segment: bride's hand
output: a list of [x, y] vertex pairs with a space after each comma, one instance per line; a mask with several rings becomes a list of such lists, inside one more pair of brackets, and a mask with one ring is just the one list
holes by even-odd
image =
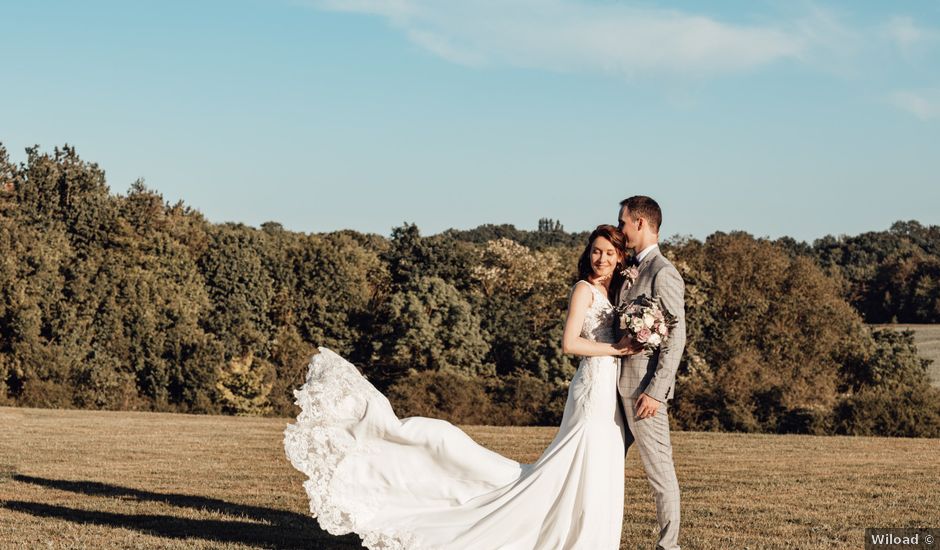
[[626, 334], [621, 340], [614, 344], [614, 348], [618, 351], [618, 355], [623, 356], [628, 356], [637, 354], [643, 350], [642, 345], [640, 345], [631, 338], [629, 334]]

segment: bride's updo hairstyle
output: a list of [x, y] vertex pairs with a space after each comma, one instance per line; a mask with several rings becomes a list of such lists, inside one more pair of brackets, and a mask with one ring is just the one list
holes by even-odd
[[621, 272], [625, 268], [626, 250], [626, 243], [625, 238], [620, 230], [616, 226], [605, 224], [601, 224], [591, 233], [584, 250], [578, 262], [578, 280], [588, 280], [594, 273], [591, 259], [592, 245], [597, 237], [602, 237], [609, 241], [620, 254], [620, 260], [615, 268], [609, 288], [612, 293], [616, 292], [623, 280]]

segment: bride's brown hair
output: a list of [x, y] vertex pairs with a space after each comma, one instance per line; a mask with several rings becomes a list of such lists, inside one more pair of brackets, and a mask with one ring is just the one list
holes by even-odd
[[584, 250], [578, 262], [578, 280], [584, 280], [589, 281], [589, 277], [594, 273], [591, 258], [592, 246], [596, 238], [602, 237], [609, 241], [621, 255], [615, 268], [609, 288], [609, 292], [611, 296], [615, 295], [624, 280], [621, 271], [625, 268], [626, 255], [626, 241], [622, 233], [617, 227], [607, 224], [601, 224], [591, 233]]

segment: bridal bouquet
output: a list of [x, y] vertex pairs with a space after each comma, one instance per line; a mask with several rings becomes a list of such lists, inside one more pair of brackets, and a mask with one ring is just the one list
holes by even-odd
[[645, 295], [641, 295], [631, 302], [620, 306], [617, 311], [620, 329], [628, 332], [632, 338], [643, 345], [643, 349], [649, 352], [657, 350], [665, 343], [669, 336], [670, 330], [676, 326], [677, 318], [663, 309], [657, 301]]

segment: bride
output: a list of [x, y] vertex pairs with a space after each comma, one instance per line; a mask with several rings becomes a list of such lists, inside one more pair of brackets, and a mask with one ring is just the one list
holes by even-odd
[[620, 363], [616, 356], [638, 352], [625, 341], [617, 342], [614, 335], [614, 310], [609, 297], [614, 295], [624, 259], [625, 239], [616, 227], [602, 224], [592, 233], [578, 264], [579, 279], [572, 290], [563, 339], [563, 351], [583, 357], [570, 385], [562, 421], [555, 438], [534, 464], [521, 464], [478, 445], [456, 426], [441, 420], [419, 417], [398, 419], [387, 400], [346, 360], [324, 347], [312, 359], [304, 386], [293, 392], [302, 411], [285, 432], [284, 446], [291, 464], [310, 478], [303, 484], [310, 499], [310, 509], [322, 528], [335, 536], [355, 531], [369, 549], [425, 549], [522, 550], [575, 549], [598, 550], [619, 548], [623, 515], [624, 429], [616, 390]]

